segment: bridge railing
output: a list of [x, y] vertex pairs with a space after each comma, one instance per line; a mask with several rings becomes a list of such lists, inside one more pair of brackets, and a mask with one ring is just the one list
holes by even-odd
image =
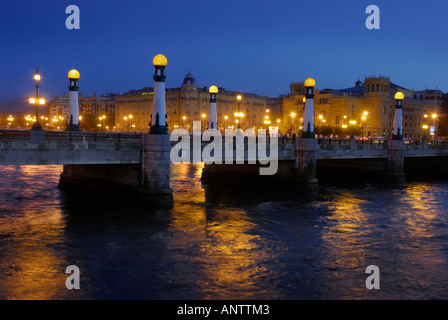
[[103, 142], [107, 141], [116, 142], [139, 142], [141, 139], [141, 134], [117, 133], [93, 132], [71, 131], [63, 132], [65, 131], [46, 131], [45, 140], [50, 141], [72, 141], [95, 142]]
[[29, 140], [30, 137], [29, 132], [28, 130], [0, 130], [0, 140]]
[[[107, 141], [122, 142], [141, 142], [141, 134], [119, 133], [93, 132], [79, 131], [45, 131], [45, 141], [76, 141], [103, 142]], [[25, 141], [30, 139], [30, 131], [26, 130], [0, 130], [0, 141]]]

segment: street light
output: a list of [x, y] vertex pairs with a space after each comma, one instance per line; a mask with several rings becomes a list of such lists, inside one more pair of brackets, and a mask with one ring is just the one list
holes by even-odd
[[292, 119], [292, 123], [291, 134], [292, 134], [296, 133], [294, 132], [295, 130], [295, 120], [294, 122], [295, 118], [296, 115], [293, 111], [290, 115]]
[[437, 118], [437, 114], [432, 114], [433, 121], [434, 135], [434, 140], [436, 140], [438, 133]]
[[200, 116], [203, 118], [201, 120], [202, 130], [206, 129], [204, 127], [204, 122], [206, 115], [204, 113]]
[[397, 92], [394, 96], [396, 103], [395, 108], [394, 123], [392, 140], [403, 140], [403, 127], [402, 116], [403, 100], [405, 97], [403, 93], [401, 92]]
[[36, 90], [36, 94], [35, 98], [31, 98], [29, 99], [29, 103], [35, 105], [36, 111], [36, 122], [32, 125], [32, 130], [42, 130], [42, 127], [38, 120], [38, 109], [39, 105], [44, 105], [46, 101], [42, 98], [39, 98], [38, 91], [39, 86], [41, 81], [41, 75], [38, 71], [38, 68], [36, 68], [36, 72], [34, 73], [33, 78], [35, 84]]
[[[240, 105], [242, 98], [243, 97], [239, 94], [237, 95], [237, 99], [238, 103], [237, 101], [238, 113], [237, 111], [238, 115], [237, 117], [241, 116], [240, 115]], [[237, 128], [238, 129], [242, 128], [241, 127], [239, 120], [238, 118], [236, 121], [238, 123]]]
[[351, 126], [351, 130], [352, 128], [351, 133], [351, 137], [349, 138], [354, 138], [354, 127], [356, 124], [357, 123], [356, 120], [350, 120], [349, 123]]

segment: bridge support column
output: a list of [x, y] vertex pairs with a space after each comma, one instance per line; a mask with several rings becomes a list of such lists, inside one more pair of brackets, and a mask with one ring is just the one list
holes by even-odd
[[165, 81], [166, 77], [164, 71], [167, 64], [167, 60], [165, 56], [159, 54], [154, 57], [153, 62], [155, 73], [153, 77], [154, 81], [154, 92], [153, 107], [149, 134], [143, 135], [143, 146], [142, 159], [143, 179], [142, 183], [143, 197], [156, 205], [165, 206], [169, 206], [173, 204], [173, 192], [170, 186], [170, 155], [171, 147], [170, 136], [168, 133], [168, 125], [166, 121], [165, 88]]
[[400, 184], [405, 182], [405, 176], [403, 168], [404, 168], [404, 163], [405, 145], [403, 140], [388, 140], [388, 175], [390, 182], [394, 183], [398, 183]]
[[314, 115], [313, 104], [315, 80], [311, 78], [306, 79], [304, 84], [306, 89], [304, 110], [303, 113], [303, 127], [301, 135], [298, 142], [297, 164], [298, 174], [298, 180], [299, 184], [309, 185], [313, 185], [317, 184], [316, 173], [317, 152], [318, 148], [317, 140], [315, 139], [314, 124]]
[[148, 202], [156, 205], [157, 206], [171, 206], [173, 203], [173, 191], [170, 187], [170, 150], [171, 152], [170, 136], [166, 134], [146, 134], [144, 137], [142, 158], [143, 180], [142, 184], [143, 190], [143, 196]]
[[307, 185], [312, 184], [317, 184], [318, 180], [316, 178], [316, 167], [318, 146], [316, 138], [299, 138], [298, 145], [298, 157], [297, 161], [298, 179], [299, 184], [303, 184]]
[[404, 98], [404, 94], [401, 92], [397, 92], [395, 95], [396, 104], [395, 109], [394, 126], [394, 130], [392, 140], [388, 141], [388, 174], [390, 182], [400, 184], [405, 182], [404, 165], [404, 161], [405, 145], [403, 140], [402, 121], [402, 101]]

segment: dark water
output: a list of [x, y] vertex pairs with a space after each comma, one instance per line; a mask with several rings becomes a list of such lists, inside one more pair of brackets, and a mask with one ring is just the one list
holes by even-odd
[[[349, 187], [321, 186], [316, 194], [302, 194], [290, 189], [261, 190], [249, 184], [239, 189], [223, 189], [204, 185], [199, 181], [202, 166], [173, 166], [172, 184], [176, 203], [171, 210], [154, 210], [105, 202], [95, 198], [79, 197], [60, 191], [57, 186], [61, 166], [0, 166], [0, 299], [448, 299], [448, 183], [411, 183], [397, 190], [366, 184]], [[65, 268], [74, 263], [81, 271], [81, 290], [67, 290]], [[376, 264], [380, 269], [380, 290], [367, 290], [365, 268]]]

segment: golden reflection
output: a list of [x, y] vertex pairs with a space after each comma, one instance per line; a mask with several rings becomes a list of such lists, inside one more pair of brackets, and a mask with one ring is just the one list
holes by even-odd
[[17, 189], [0, 190], [4, 193], [11, 192], [10, 204], [6, 205], [8, 211], [12, 209], [10, 214], [0, 215], [0, 235], [2, 235], [1, 246], [9, 251], [0, 261], [0, 269], [4, 271], [0, 275], [1, 290], [0, 296], [9, 299], [31, 300], [54, 299], [60, 298], [65, 291], [65, 280], [67, 276], [64, 272], [67, 264], [64, 257], [65, 251], [60, 247], [64, 240], [64, 229], [66, 225], [58, 203], [46, 202], [42, 200], [39, 207], [34, 207], [30, 200], [22, 203], [19, 199], [26, 197], [30, 192], [37, 193], [54, 192], [48, 189], [48, 178], [40, 183], [38, 179], [45, 175], [58, 177], [62, 168], [61, 166], [3, 166], [1, 172], [10, 179], [16, 179]]
[[[268, 243], [258, 235], [250, 233], [257, 227], [247, 215], [246, 211], [237, 207], [218, 205], [207, 205], [204, 190], [200, 182], [196, 183], [194, 180], [200, 181], [203, 165], [190, 165], [178, 164], [172, 171], [176, 177], [172, 181], [176, 201], [171, 216], [168, 232], [173, 236], [167, 247], [167, 251], [176, 250], [183, 252], [186, 248], [194, 253], [184, 259], [195, 266], [195, 270], [180, 270], [186, 274], [190, 272], [201, 273], [206, 277], [202, 277], [193, 284], [206, 298], [221, 299], [242, 299], [259, 294], [259, 288], [263, 287], [262, 276], [267, 271], [263, 266], [263, 262], [274, 258], [281, 253], [268, 247]], [[194, 178], [190, 181], [191, 187], [185, 195], [178, 185], [177, 175], [184, 174], [189, 170], [193, 170]], [[276, 295], [271, 291], [271, 296]], [[168, 255], [165, 259], [171, 259]]]
[[[331, 284], [334, 291], [335, 297], [344, 298], [352, 296], [353, 291], [361, 291], [365, 289], [363, 273], [365, 269], [370, 263], [370, 258], [367, 254], [366, 250], [368, 245], [366, 242], [372, 230], [368, 228], [369, 223], [365, 213], [362, 207], [367, 201], [358, 198], [352, 194], [347, 192], [336, 195], [334, 201], [330, 206], [331, 215], [327, 217], [325, 224], [322, 228], [322, 232], [321, 237], [323, 242], [321, 248], [323, 249], [321, 263], [322, 272], [321, 277], [325, 279], [324, 282]], [[359, 279], [359, 283], [348, 283], [347, 279]], [[352, 292], [346, 288], [352, 288]]]

